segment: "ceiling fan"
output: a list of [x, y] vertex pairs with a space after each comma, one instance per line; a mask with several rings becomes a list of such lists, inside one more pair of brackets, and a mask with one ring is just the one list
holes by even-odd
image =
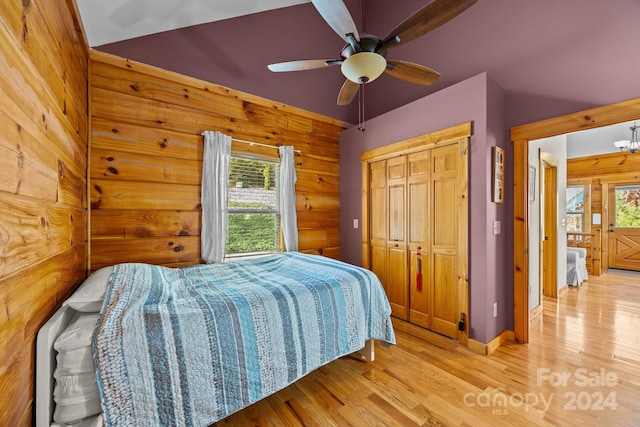
[[290, 61], [267, 65], [270, 71], [277, 72], [300, 71], [340, 65], [343, 74], [347, 79], [340, 90], [337, 102], [339, 106], [349, 104], [355, 96], [361, 84], [369, 83], [377, 78], [384, 72], [394, 77], [417, 84], [428, 85], [433, 83], [441, 74], [427, 67], [410, 62], [385, 59], [388, 49], [399, 46], [423, 35], [439, 27], [457, 16], [474, 4], [478, 0], [434, 0], [408, 18], [382, 39], [372, 35], [364, 34], [360, 36], [351, 15], [342, 0], [311, 0], [316, 9], [333, 30], [348, 43], [342, 50], [339, 59], [322, 59]]

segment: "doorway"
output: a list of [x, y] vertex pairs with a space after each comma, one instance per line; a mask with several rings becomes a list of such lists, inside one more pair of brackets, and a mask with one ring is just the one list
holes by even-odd
[[529, 141], [568, 133], [580, 130], [590, 129], [622, 122], [640, 119], [640, 97], [619, 103], [515, 127], [511, 129], [511, 139], [514, 145], [514, 301], [514, 338], [521, 343], [529, 343], [529, 300], [528, 287], [529, 267], [528, 208], [529, 204], [528, 183], [528, 155]]

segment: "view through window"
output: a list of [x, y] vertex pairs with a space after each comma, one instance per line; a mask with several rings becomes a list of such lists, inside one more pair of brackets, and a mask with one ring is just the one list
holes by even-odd
[[584, 208], [585, 192], [585, 187], [581, 184], [576, 186], [568, 186], [566, 190], [566, 205], [567, 223], [566, 232], [584, 232], [584, 216], [585, 212]]
[[280, 163], [273, 161], [266, 161], [242, 158], [233, 156], [230, 161], [228, 196], [228, 225], [226, 251], [227, 256], [240, 256], [276, 252], [280, 251], [280, 228], [279, 191], [278, 187]]
[[615, 186], [615, 195], [616, 205], [615, 209], [616, 223], [616, 227], [631, 227], [636, 228], [640, 227], [640, 185], [632, 185], [628, 186]]

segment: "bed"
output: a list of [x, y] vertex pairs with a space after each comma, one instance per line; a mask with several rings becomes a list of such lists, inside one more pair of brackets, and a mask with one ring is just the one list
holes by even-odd
[[238, 262], [170, 268], [145, 264], [127, 263], [99, 270], [89, 277], [40, 330], [37, 342], [36, 385], [36, 423], [37, 427], [69, 423], [81, 426], [117, 425], [209, 425], [285, 387], [313, 370], [338, 358], [358, 351], [373, 361], [373, 338], [388, 346], [395, 343], [388, 302], [377, 276], [367, 270], [320, 256], [288, 252]]

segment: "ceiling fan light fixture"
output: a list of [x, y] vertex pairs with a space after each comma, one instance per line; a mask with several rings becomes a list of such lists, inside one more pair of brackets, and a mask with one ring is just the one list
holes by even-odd
[[358, 52], [348, 57], [341, 65], [341, 71], [345, 77], [355, 83], [361, 84], [370, 82], [376, 79], [385, 71], [387, 64], [386, 59], [380, 54], [372, 52]]

